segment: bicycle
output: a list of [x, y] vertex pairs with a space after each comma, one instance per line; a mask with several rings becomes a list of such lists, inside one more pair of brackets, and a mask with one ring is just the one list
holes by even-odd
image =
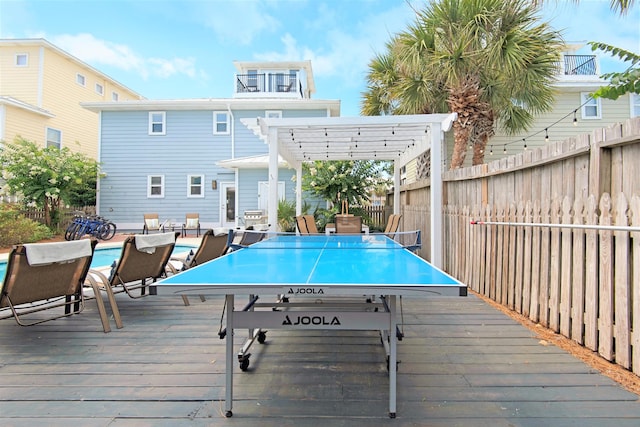
[[116, 225], [110, 221], [100, 216], [95, 215], [85, 216], [77, 215], [69, 226], [65, 232], [65, 240], [76, 240], [81, 238], [86, 234], [102, 240], [109, 240], [116, 234]]

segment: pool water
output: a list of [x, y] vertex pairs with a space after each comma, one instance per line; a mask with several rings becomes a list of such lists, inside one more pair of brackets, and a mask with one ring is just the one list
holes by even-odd
[[[99, 248], [95, 250], [91, 265], [91, 268], [96, 268], [109, 266], [120, 257], [122, 249], [121, 247], [115, 247], [111, 248]], [[196, 249], [196, 246], [186, 245], [176, 245], [174, 248], [173, 254], [178, 254], [188, 252]], [[0, 261], [0, 280], [3, 280], [5, 275], [7, 262], [3, 260], [4, 261]]]

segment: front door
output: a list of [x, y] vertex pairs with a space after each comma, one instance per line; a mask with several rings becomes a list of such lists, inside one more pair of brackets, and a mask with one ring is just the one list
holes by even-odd
[[236, 224], [236, 191], [235, 184], [231, 182], [222, 182], [221, 184], [220, 199], [220, 209], [221, 227], [226, 228], [235, 228]]

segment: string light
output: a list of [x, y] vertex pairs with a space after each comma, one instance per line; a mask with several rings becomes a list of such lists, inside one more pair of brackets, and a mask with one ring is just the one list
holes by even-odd
[[491, 146], [490, 144], [490, 152], [489, 153], [491, 157], [493, 154], [492, 144]]
[[549, 142], [549, 137], [548, 130], [572, 115], [573, 113], [573, 125], [577, 127], [578, 122], [577, 115], [577, 111], [593, 99], [590, 95], [579, 107], [573, 110], [550, 125], [540, 130], [529, 135], [525, 138], [518, 140], [511, 141], [505, 144], [504, 145], [504, 154], [507, 154], [506, 147], [507, 145], [511, 145], [520, 142], [524, 142], [524, 149], [527, 150], [526, 140], [531, 138], [545, 131], [545, 142]]

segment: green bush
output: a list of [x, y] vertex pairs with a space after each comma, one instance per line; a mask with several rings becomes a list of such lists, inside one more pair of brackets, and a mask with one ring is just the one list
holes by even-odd
[[8, 204], [0, 204], [0, 247], [6, 247], [18, 244], [35, 242], [53, 237], [54, 233], [46, 226], [21, 215], [17, 206]]

